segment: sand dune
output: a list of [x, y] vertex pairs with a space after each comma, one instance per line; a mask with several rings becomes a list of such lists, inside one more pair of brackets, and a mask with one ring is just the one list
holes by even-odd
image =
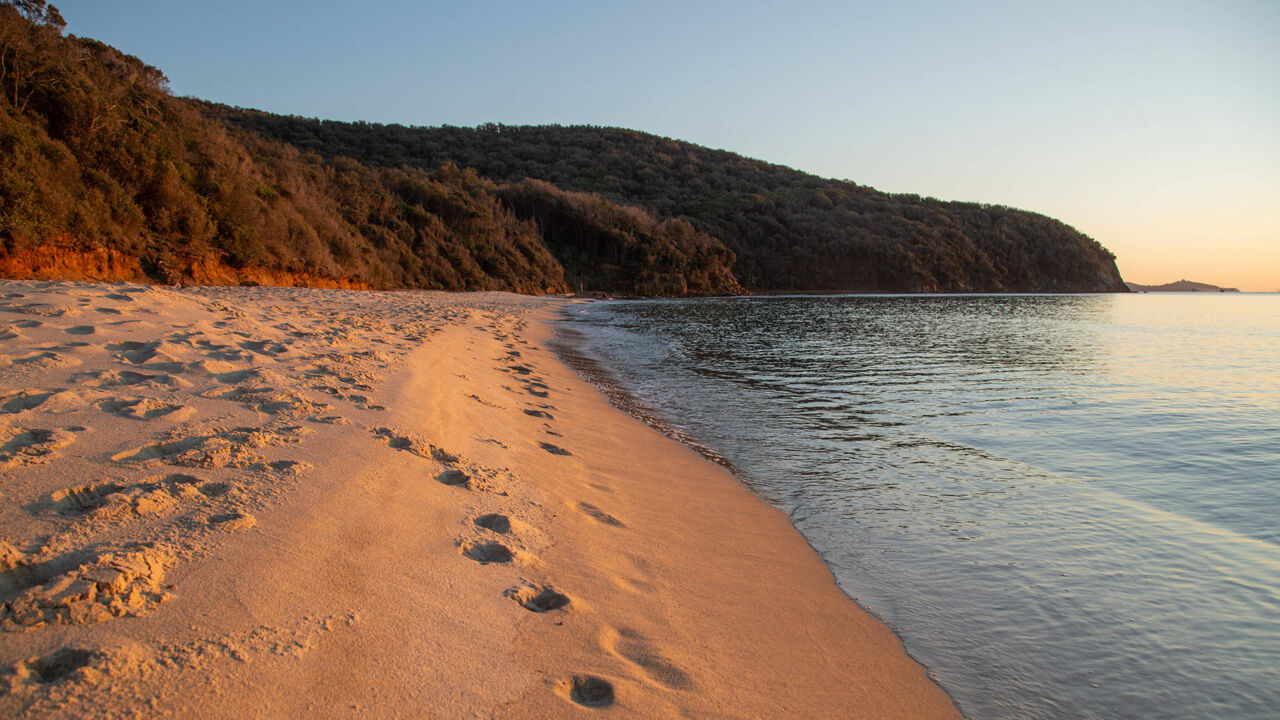
[[764, 505], [726, 472], [620, 412], [561, 365], [545, 346], [559, 301], [502, 294], [381, 293], [273, 288], [169, 289], [127, 285], [11, 282], [0, 284], [0, 715], [35, 717], [548, 717], [956, 717], [950, 702], [884, 627], [853, 605], [784, 516]]

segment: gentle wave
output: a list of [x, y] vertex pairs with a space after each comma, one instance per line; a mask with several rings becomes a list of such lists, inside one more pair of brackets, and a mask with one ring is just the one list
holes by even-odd
[[891, 624], [971, 716], [1001, 718], [1272, 718], [1280, 704], [1280, 540], [1273, 517], [1280, 513], [1280, 379], [1272, 367], [1280, 352], [1280, 297], [1057, 296], [925, 297], [754, 298], [750, 299], [600, 303], [569, 308], [574, 342], [652, 423], [727, 465], [768, 500], [783, 508], [833, 569], [843, 588]]

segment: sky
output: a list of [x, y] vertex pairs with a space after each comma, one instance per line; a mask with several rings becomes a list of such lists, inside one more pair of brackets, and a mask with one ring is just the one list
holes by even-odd
[[363, 2], [205, 0], [56, 0], [72, 33], [104, 41], [165, 71], [174, 94], [307, 117], [416, 125], [544, 124], [621, 126], [667, 136], [893, 192], [1008, 205], [1057, 217], [1113, 250], [1125, 279], [1151, 285], [1185, 278], [1248, 290], [1280, 291], [1280, 0], [1007, 2], [754, 2], [564, 2], [468, 0], [447, 3], [374, 0]]

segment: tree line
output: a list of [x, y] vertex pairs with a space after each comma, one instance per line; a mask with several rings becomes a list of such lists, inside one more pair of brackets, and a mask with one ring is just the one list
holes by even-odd
[[1124, 291], [1112, 254], [1095, 241], [1063, 223], [1042, 215], [997, 205], [944, 201], [905, 194], [888, 194], [848, 181], [825, 179], [777, 165], [632, 130], [587, 126], [537, 126], [421, 127], [328, 121], [201, 103], [207, 115], [326, 156], [348, 156], [373, 165], [429, 167], [447, 161], [470, 167], [502, 184], [537, 179], [571, 192], [586, 192], [614, 202], [642, 207], [657, 217], [684, 219], [699, 232], [720, 240], [735, 253], [734, 275], [748, 289], [778, 291]]
[[1057, 220], [1010, 208], [887, 194], [846, 181], [829, 180], [729, 153], [629, 130], [581, 126], [414, 127], [325, 121], [246, 110], [171, 95], [162, 71], [95, 40], [66, 35], [62, 15], [44, 0], [0, 0], [0, 275], [193, 282], [285, 282], [382, 288], [495, 289], [537, 293], [577, 290], [646, 295], [738, 293], [745, 290], [960, 291], [1074, 291], [1123, 290], [1113, 256], [1097, 243]]
[[[569, 252], [566, 266], [550, 249], [531, 207], [557, 201], [553, 190], [523, 204], [524, 218], [499, 197], [499, 184], [448, 160], [430, 167], [369, 165], [348, 157], [317, 154], [211, 118], [198, 103], [170, 95], [163, 72], [97, 41], [65, 35], [61, 14], [41, 0], [4, 0], [0, 7], [0, 273], [12, 276], [177, 282], [285, 282], [383, 288], [516, 291], [526, 293], [567, 292], [566, 269], [583, 289], [654, 294], [732, 291], [731, 254], [716, 241], [649, 222], [609, 228], [626, 239], [627, 251], [611, 260], [615, 272], [593, 273], [580, 253]], [[624, 217], [642, 212], [599, 199], [573, 197], [560, 217]], [[555, 248], [572, 245], [557, 225]], [[702, 274], [684, 279], [681, 273], [687, 264]], [[708, 256], [704, 246], [708, 241], [719, 249]]]

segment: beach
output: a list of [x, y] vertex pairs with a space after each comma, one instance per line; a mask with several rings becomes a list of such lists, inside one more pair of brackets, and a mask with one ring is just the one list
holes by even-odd
[[548, 346], [563, 300], [496, 293], [369, 292], [281, 288], [166, 288], [124, 284], [4, 282], [0, 292], [0, 715], [33, 717], [478, 717], [911, 718], [959, 718], [951, 702], [889, 629], [854, 603], [785, 515], [757, 498], [729, 472], [608, 404], [602, 395], [559, 362]]

